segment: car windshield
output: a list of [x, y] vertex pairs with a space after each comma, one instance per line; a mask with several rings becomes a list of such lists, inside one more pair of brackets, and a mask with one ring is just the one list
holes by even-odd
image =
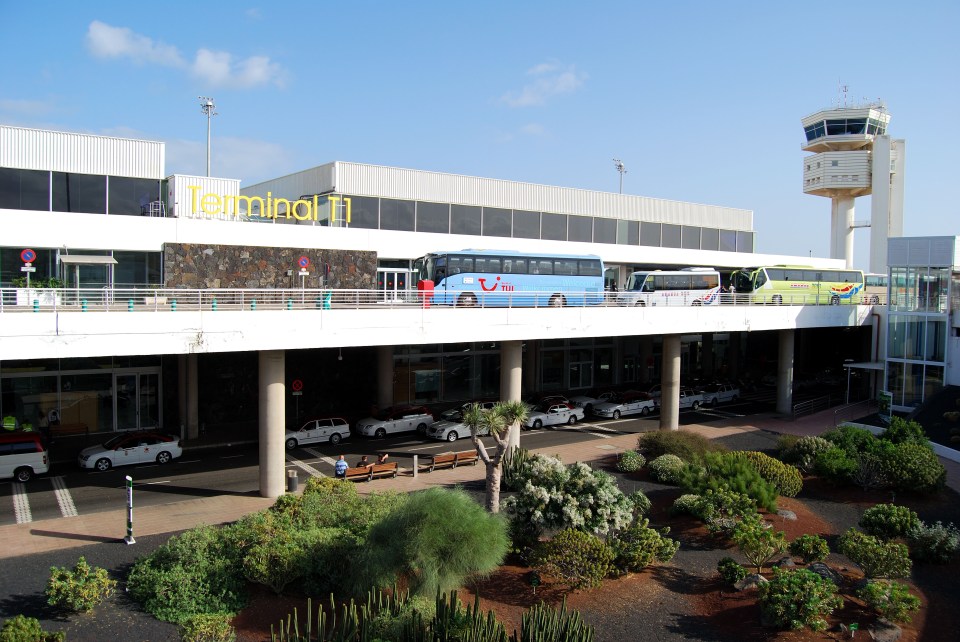
[[126, 437], [126, 435], [118, 435], [108, 440], [102, 444], [103, 447], [109, 449], [113, 449], [117, 447]]
[[449, 421], [453, 421], [458, 422], [462, 420], [462, 414], [460, 410], [456, 409], [449, 409], [451, 410], [444, 411], [441, 415], [442, 419]]

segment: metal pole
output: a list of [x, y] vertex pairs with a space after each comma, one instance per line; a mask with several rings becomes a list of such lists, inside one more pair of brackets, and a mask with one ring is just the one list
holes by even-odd
[[211, 176], [211, 111], [209, 108], [207, 111], [207, 118], [208, 122], [207, 127], [207, 151], [206, 176], [209, 177]]
[[133, 534], [133, 480], [131, 476], [126, 476], [127, 504], [127, 534], [124, 540], [127, 545], [131, 545], [136, 543]]

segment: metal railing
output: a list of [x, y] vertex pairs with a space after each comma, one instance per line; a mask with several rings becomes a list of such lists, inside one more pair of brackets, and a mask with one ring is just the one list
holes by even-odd
[[870, 414], [876, 411], [878, 407], [878, 401], [875, 399], [867, 399], [861, 401], [844, 405], [834, 410], [833, 426], [835, 427], [847, 421]]
[[794, 419], [821, 411], [829, 408], [840, 402], [843, 398], [843, 394], [830, 394], [795, 404], [792, 408], [792, 418]]
[[[220, 288], [200, 289], [178, 288], [46, 288], [38, 289], [0, 288], [0, 313], [31, 312], [108, 311], [244, 310], [373, 309], [451, 307], [438, 305], [431, 293], [414, 290], [387, 292], [381, 290], [276, 288]], [[503, 308], [559, 307], [626, 307], [623, 301], [618, 301], [619, 292], [562, 292], [555, 296], [548, 292], [514, 291], [510, 292], [474, 292], [469, 304], [456, 307]], [[740, 306], [811, 305], [832, 305], [829, 299], [811, 302], [805, 297], [786, 297], [776, 303], [757, 301], [752, 295], [723, 293], [717, 299], [717, 303], [708, 305], [678, 297], [662, 299], [644, 306], [634, 305], [630, 307], [689, 307], [710, 308]]]

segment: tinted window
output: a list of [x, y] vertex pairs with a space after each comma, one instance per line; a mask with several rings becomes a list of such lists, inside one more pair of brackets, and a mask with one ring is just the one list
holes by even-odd
[[94, 213], [102, 214], [106, 213], [106, 176], [58, 172], [53, 172], [53, 211], [64, 212], [71, 212]]
[[437, 233], [443, 233], [445, 234], [450, 232], [450, 205], [441, 203], [418, 202], [416, 212], [416, 231], [420, 232]]
[[503, 258], [503, 272], [509, 274], [527, 274], [527, 259], [509, 258]]
[[351, 199], [350, 212], [352, 216], [348, 227], [367, 229], [379, 229], [379, 199], [375, 198], [354, 196]]
[[484, 207], [483, 210], [483, 226], [482, 235], [487, 236], [510, 237], [512, 233], [512, 228], [511, 219], [512, 211], [507, 209], [489, 208]]
[[662, 247], [675, 248], [681, 248], [681, 225], [662, 224]]
[[531, 259], [529, 263], [529, 270], [530, 274], [550, 275], [553, 274], [553, 261], [548, 259]]
[[45, 171], [0, 168], [0, 208], [46, 211], [50, 209], [49, 190], [50, 173]]
[[683, 249], [700, 249], [700, 244], [701, 228], [688, 226], [683, 226], [682, 231], [681, 242]]
[[737, 250], [737, 232], [728, 230], [719, 230], [719, 250], [733, 252]]
[[601, 276], [601, 262], [597, 260], [579, 260], [579, 276]]
[[541, 238], [545, 240], [552, 240], [567, 241], [567, 216], [560, 214], [542, 213], [542, 219]]
[[569, 235], [568, 238], [569, 241], [592, 242], [592, 218], [581, 216], [568, 216]]
[[754, 235], [750, 232], [737, 232], [737, 244], [736, 251], [741, 252], [752, 253], [754, 245]]
[[540, 239], [540, 213], [531, 211], [514, 210], [513, 215], [513, 236], [517, 238]]
[[150, 204], [162, 200], [160, 192], [160, 181], [153, 179], [145, 179], [109, 176], [108, 180], [109, 188], [109, 207], [108, 212], [112, 214], [129, 215], [141, 215], [148, 214]]
[[597, 243], [604, 243], [613, 244], [617, 243], [617, 225], [618, 221], [614, 219], [600, 218], [593, 218], [593, 241]]
[[452, 205], [451, 210], [451, 234], [458, 234], [479, 236], [481, 233], [482, 207], [459, 205]]
[[658, 247], [661, 245], [661, 223], [652, 223], [644, 222], [640, 224], [640, 236], [639, 245]]
[[719, 250], [719, 230], [714, 228], [702, 228], [701, 237], [701, 249], [708, 250]]
[[635, 221], [625, 221], [621, 220], [617, 222], [617, 244], [638, 245], [640, 237], [640, 223]]
[[414, 231], [415, 227], [414, 219], [415, 205], [413, 201], [386, 199], [380, 199], [380, 229], [400, 231]]
[[577, 260], [572, 259], [557, 259], [554, 264], [554, 273], [558, 275], [576, 275], [578, 270]]

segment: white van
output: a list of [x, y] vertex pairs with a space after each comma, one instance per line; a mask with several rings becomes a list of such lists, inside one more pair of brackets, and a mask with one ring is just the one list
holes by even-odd
[[27, 482], [36, 474], [46, 473], [49, 468], [49, 458], [40, 435], [34, 432], [18, 432], [12, 433], [0, 434], [0, 479], [13, 478], [19, 482]]

